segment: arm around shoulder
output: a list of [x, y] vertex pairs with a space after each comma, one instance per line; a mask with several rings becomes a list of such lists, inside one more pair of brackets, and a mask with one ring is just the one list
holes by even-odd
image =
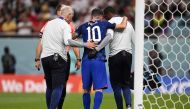
[[119, 24], [117, 24], [115, 28], [118, 29], [125, 29], [127, 25], [128, 20], [127, 17], [123, 17], [123, 19], [121, 23]]

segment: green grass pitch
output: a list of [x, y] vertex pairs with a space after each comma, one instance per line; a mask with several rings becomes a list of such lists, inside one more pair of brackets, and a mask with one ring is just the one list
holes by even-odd
[[[45, 96], [45, 94], [32, 94], [14, 93], [0, 93], [0, 109], [46, 109]], [[155, 94], [154, 96], [152, 95], [148, 95], [144, 96], [144, 103], [145, 109], [190, 109], [190, 95], [186, 95], [168, 94]], [[63, 109], [83, 109], [82, 100], [82, 94], [67, 94], [64, 105], [63, 104]], [[104, 96], [102, 104], [100, 109], [116, 109], [116, 106], [113, 95], [112, 93], [105, 93]], [[92, 95], [91, 99], [91, 108], [93, 105], [93, 101], [94, 95]], [[149, 106], [152, 105], [152, 108]], [[149, 102], [146, 101], [148, 100]]]
[[[45, 96], [44, 94], [34, 94], [12, 93], [0, 93], [0, 109], [46, 109]], [[63, 107], [63, 109], [83, 109], [82, 100], [82, 94], [67, 94]], [[114, 100], [113, 94], [109, 93], [111, 94], [104, 94], [104, 98], [101, 107], [101, 109], [116, 109], [116, 106]], [[93, 101], [94, 95], [90, 98], [92, 98], [91, 103], [93, 103]], [[94, 104], [91, 104], [91, 108], [92, 106]]]

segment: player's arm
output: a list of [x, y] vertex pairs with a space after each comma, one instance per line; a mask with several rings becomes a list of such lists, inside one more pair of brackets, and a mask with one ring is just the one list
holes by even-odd
[[116, 24], [115, 29], [125, 29], [125, 28], [127, 25], [127, 17], [123, 17], [123, 19], [121, 23], [120, 24]]
[[108, 44], [109, 44], [109, 43], [113, 38], [113, 33], [114, 33], [112, 29], [108, 29], [106, 35], [106, 36], [101, 42], [95, 49], [98, 51], [99, 51], [103, 48]]
[[77, 60], [75, 64], [75, 68], [78, 70], [80, 68], [81, 64], [80, 51], [78, 47], [73, 47], [73, 50]]
[[94, 44], [96, 43], [89, 41], [85, 43], [82, 41], [74, 40], [71, 38], [72, 36], [70, 27], [66, 26], [64, 32], [64, 36], [63, 34], [64, 38], [64, 41], [65, 45], [71, 46], [74, 47], [86, 47], [90, 49], [92, 49], [97, 46]]
[[107, 29], [125, 29], [125, 28], [127, 25], [127, 17], [123, 17], [123, 19], [121, 23], [119, 24], [117, 24], [111, 21], [107, 22], [109, 21], [104, 22], [104, 26], [105, 25]]
[[98, 52], [99, 51], [105, 47], [113, 38], [113, 30], [112, 29], [108, 29], [105, 37], [98, 46], [88, 53], [88, 58], [92, 59], [96, 57], [96, 55]]
[[80, 49], [77, 47], [73, 47], [73, 50], [75, 55], [77, 59], [80, 59]]
[[13, 64], [16, 64], [16, 60], [14, 55], [12, 55], [13, 60]]
[[36, 49], [36, 53], [35, 62], [35, 66], [39, 71], [41, 67], [41, 65], [40, 58], [42, 50], [42, 37], [45, 27], [46, 26], [48, 22], [41, 28], [39, 35], [40, 39], [39, 37], [38, 43]]
[[78, 33], [73, 33], [72, 36], [73, 41], [74, 40], [78, 38], [79, 38], [79, 37]]
[[85, 42], [71, 39], [68, 39], [68, 44], [73, 47], [85, 47], [91, 49], [92, 49], [96, 47], [96, 44], [93, 42], [89, 41], [85, 43]]
[[39, 33], [39, 38], [38, 43], [36, 49], [36, 58], [34, 59], [39, 60], [40, 60], [40, 58], [42, 50], [42, 37], [45, 27], [47, 23], [41, 28], [41, 29]]
[[72, 37], [72, 39], [76, 39], [80, 37], [82, 33], [81, 34], [82, 29], [82, 25], [81, 25], [75, 30], [77, 31], [73, 32]]
[[[85, 47], [90, 49], [94, 49], [92, 48], [96, 47], [95, 43], [90, 41], [86, 42], [86, 43], [81, 40], [79, 42], [78, 38], [77, 40], [73, 40], [73, 38], [71, 39], [72, 38], [68, 39], [68, 45], [74, 47]], [[82, 30], [82, 24], [81, 27], [80, 25], [76, 31], [76, 34], [75, 34], [77, 37], [81, 35], [82, 33], [81, 34]]]
[[36, 50], [35, 64], [35, 66], [39, 71], [41, 67], [40, 56], [42, 51], [42, 47], [41, 38], [40, 38], [37, 45]]
[[41, 38], [40, 38], [37, 45], [36, 50], [36, 59], [40, 59], [40, 56], [42, 51], [42, 47]]
[[135, 49], [135, 32], [132, 25], [131, 26], [131, 38], [132, 36], [131, 40], [133, 48]]

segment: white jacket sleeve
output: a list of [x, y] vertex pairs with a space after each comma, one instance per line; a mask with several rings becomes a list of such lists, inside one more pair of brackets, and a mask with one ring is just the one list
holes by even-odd
[[72, 39], [71, 27], [67, 24], [62, 28], [64, 28], [63, 33], [63, 37], [64, 43], [65, 45], [69, 45], [68, 40], [68, 39]]
[[132, 33], [131, 31], [131, 35], [132, 39], [131, 37], [132, 46], [135, 50], [135, 32], [132, 26], [131, 27], [132, 31], [131, 29]]
[[68, 39], [68, 42], [70, 46], [75, 47], [86, 47], [88, 45], [82, 41], [77, 41], [72, 39]]
[[103, 48], [113, 39], [113, 35], [114, 33], [112, 29], [108, 29], [106, 35], [106, 36], [102, 41], [96, 48], [97, 51], [99, 51]]

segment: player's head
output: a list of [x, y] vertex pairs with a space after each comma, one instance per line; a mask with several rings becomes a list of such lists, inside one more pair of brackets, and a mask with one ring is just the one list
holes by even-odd
[[9, 47], [6, 46], [4, 49], [5, 54], [9, 54]]
[[61, 7], [60, 11], [62, 11], [60, 13], [63, 18], [64, 16], [64, 18], [67, 22], [71, 22], [74, 14], [73, 10], [71, 6], [66, 6], [66, 5], [62, 7]]
[[101, 20], [103, 17], [103, 11], [101, 10], [102, 9], [96, 8], [92, 10], [91, 15], [92, 19], [96, 19]]
[[115, 9], [113, 7], [109, 6], [105, 8], [104, 11], [104, 18], [107, 20], [111, 19], [116, 13]]
[[62, 8], [67, 5], [62, 4], [58, 4], [56, 8], [56, 14], [57, 16], [61, 16], [61, 8]]

